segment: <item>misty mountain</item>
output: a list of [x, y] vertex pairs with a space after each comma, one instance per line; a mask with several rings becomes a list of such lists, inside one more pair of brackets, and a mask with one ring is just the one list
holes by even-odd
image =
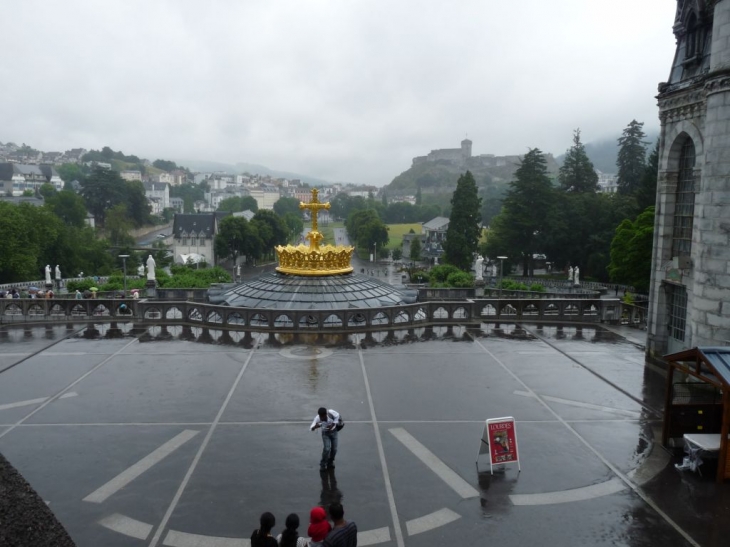
[[[617, 133], [616, 137], [585, 143], [586, 153], [596, 169], [604, 173], [615, 174], [618, 170], [616, 163], [618, 152], [618, 139], [621, 135]], [[649, 143], [647, 146], [647, 154], [651, 152], [659, 136], [658, 132], [649, 132], [645, 140]], [[562, 165], [565, 154], [556, 157], [557, 162]]]
[[327, 186], [332, 184], [331, 182], [306, 175], [272, 169], [265, 166], [241, 162], [233, 164], [201, 160], [174, 160], [180, 165], [184, 165], [193, 171], [202, 172], [222, 172], [230, 174], [240, 174], [246, 172], [251, 174], [268, 175], [275, 178], [298, 179], [313, 186]]

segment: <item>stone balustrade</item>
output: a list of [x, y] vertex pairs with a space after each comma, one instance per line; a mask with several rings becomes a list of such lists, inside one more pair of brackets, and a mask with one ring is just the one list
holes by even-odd
[[[477, 325], [483, 322], [563, 322], [590, 323], [604, 321], [619, 322], [625, 314], [622, 303], [595, 298], [573, 299], [529, 299], [506, 297], [440, 301], [431, 301], [387, 307], [359, 309], [310, 310], [237, 308], [192, 301], [177, 301], [114, 299], [68, 300], [62, 299], [0, 299], [0, 323], [14, 323], [131, 321], [140, 325], [196, 325], [227, 330], [249, 330], [267, 332], [340, 332], [376, 330], [434, 325]], [[635, 309], [630, 316], [632, 323], [637, 315]]]

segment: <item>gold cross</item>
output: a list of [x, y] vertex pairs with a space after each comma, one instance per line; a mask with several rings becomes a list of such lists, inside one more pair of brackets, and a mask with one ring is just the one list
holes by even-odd
[[317, 217], [319, 210], [325, 209], [329, 210], [331, 206], [329, 202], [325, 203], [318, 202], [318, 190], [314, 187], [311, 192], [312, 192], [312, 200], [308, 203], [300, 202], [299, 207], [301, 209], [307, 209], [311, 211], [312, 219], [312, 232], [318, 232], [318, 228]]

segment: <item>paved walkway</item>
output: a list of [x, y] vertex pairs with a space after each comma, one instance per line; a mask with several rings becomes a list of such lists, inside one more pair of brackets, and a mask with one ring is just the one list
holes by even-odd
[[[141, 343], [131, 338], [108, 340], [63, 339], [63, 328], [10, 331], [0, 342], [0, 369], [17, 362], [0, 379], [0, 451], [21, 471], [66, 526], [80, 547], [154, 545], [213, 547], [245, 546], [263, 510], [275, 513], [279, 532], [286, 514], [297, 511], [304, 525], [311, 506], [340, 500], [360, 531], [359, 545], [440, 546], [448, 540], [480, 546], [486, 538], [498, 545], [725, 545], [729, 526], [706, 502], [726, 503], [710, 478], [675, 471], [666, 452], [651, 443], [657, 420], [653, 402], [643, 402], [662, 380], [643, 366], [643, 352], [612, 332], [597, 327], [544, 329], [533, 337], [521, 327], [485, 328], [479, 331], [435, 329], [436, 339], [407, 341], [403, 331], [392, 338], [377, 332], [373, 346], [356, 337], [329, 341], [327, 346], [269, 346], [261, 336], [254, 348], [174, 341]], [[522, 472], [512, 465], [491, 476], [484, 455], [475, 466], [485, 418], [515, 416]], [[336, 471], [319, 474], [320, 436], [307, 428], [320, 405], [340, 410], [348, 424], [341, 434]]]

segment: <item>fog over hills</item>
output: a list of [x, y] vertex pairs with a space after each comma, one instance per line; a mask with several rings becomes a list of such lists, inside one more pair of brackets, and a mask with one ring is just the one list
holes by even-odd
[[[596, 169], [605, 173], [616, 173], [618, 169], [616, 163], [618, 152], [618, 141], [620, 134], [613, 138], [606, 139], [585, 143], [586, 153]], [[644, 141], [648, 142], [647, 147], [647, 153], [651, 152], [659, 136], [658, 132], [654, 131], [649, 131]], [[564, 153], [556, 157], [557, 162], [562, 165]]]
[[194, 160], [180, 159], [174, 161], [179, 165], [185, 166], [192, 171], [203, 172], [224, 172], [230, 174], [240, 174], [246, 172], [251, 174], [268, 175], [275, 178], [298, 179], [313, 186], [327, 186], [332, 184], [332, 181], [326, 181], [326, 180], [306, 175], [273, 169], [262, 165], [239, 162], [235, 164], [203, 160]]

